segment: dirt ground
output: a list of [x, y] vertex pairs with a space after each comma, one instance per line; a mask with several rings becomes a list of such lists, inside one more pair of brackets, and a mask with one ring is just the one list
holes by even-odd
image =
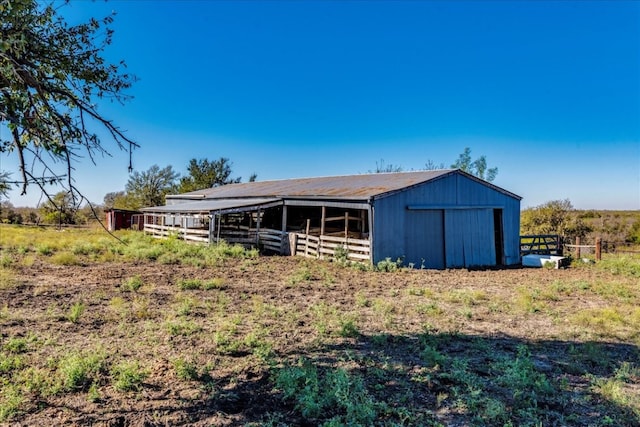
[[[376, 397], [392, 405], [405, 405], [415, 411], [404, 425], [419, 425], [436, 420], [444, 425], [473, 425], [470, 417], [446, 404], [447, 384], [412, 381], [410, 393], [394, 376], [426, 369], [418, 354], [411, 352], [422, 333], [452, 337], [438, 348], [451, 357], [462, 351], [470, 359], [481, 357], [477, 337], [482, 338], [490, 351], [510, 353], [524, 342], [533, 349], [533, 360], [540, 372], [563, 376], [573, 397], [589, 392], [584, 374], [562, 367], [578, 357], [574, 350], [598, 341], [607, 359], [637, 364], [637, 334], [632, 323], [612, 331], [575, 318], [577, 314], [611, 306], [613, 299], [604, 292], [584, 293], [579, 285], [631, 280], [587, 268], [558, 270], [530, 269], [372, 272], [343, 267], [328, 262], [284, 257], [260, 257], [256, 259], [230, 259], [217, 267], [203, 268], [152, 263], [109, 263], [67, 266], [54, 265], [37, 258], [33, 265], [15, 267], [16, 285], [0, 289], [0, 345], [18, 337], [27, 339], [27, 348], [22, 354], [35, 373], [55, 375], [55, 362], [71, 352], [104, 352], [109, 367], [120, 361], [138, 361], [147, 375], [141, 386], [133, 391], [116, 390], [106, 368], [90, 398], [88, 388], [62, 393], [33, 392], [5, 425], [54, 425], [150, 426], [173, 425], [315, 425], [275, 388], [271, 369], [304, 356], [329, 365], [350, 366], [366, 378], [373, 372], [368, 365], [395, 367], [376, 391]], [[586, 398], [552, 410], [580, 413], [573, 425], [585, 425], [604, 416], [587, 412], [610, 410], [611, 406], [590, 406]], [[187, 380], [177, 375], [176, 360], [190, 361], [198, 373]], [[212, 289], [179, 289], [187, 278], [213, 282]], [[124, 290], [124, 282], [139, 275], [143, 286], [136, 290]], [[83, 305], [82, 313], [72, 322], [70, 313], [75, 303]], [[352, 333], [339, 333], [351, 324]], [[628, 385], [638, 391], [638, 383]]]

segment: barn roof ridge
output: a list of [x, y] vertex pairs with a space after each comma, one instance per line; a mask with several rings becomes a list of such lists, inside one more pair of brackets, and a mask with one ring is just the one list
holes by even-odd
[[442, 169], [440, 170], [392, 172], [329, 176], [282, 179], [231, 184], [215, 187], [202, 189], [180, 194], [167, 195], [167, 199], [175, 200], [258, 197], [321, 197], [354, 198], [360, 199], [378, 196], [432, 180], [456, 171], [456, 169]]

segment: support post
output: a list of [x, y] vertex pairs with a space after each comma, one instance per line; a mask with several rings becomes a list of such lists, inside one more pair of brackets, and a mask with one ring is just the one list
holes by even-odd
[[208, 241], [210, 246], [212, 244], [214, 240], [215, 222], [215, 216], [211, 213], [207, 216], [209, 216], [209, 237]]
[[220, 242], [220, 238], [221, 220], [221, 215], [219, 211], [217, 214], [217, 234], [216, 243], [218, 243]]
[[261, 211], [259, 208], [257, 212], [256, 225], [256, 245], [259, 249], [259, 237], [261, 222]]
[[295, 257], [297, 248], [298, 234], [296, 233], [290, 233], [289, 236], [290, 255]]
[[595, 257], [597, 261], [600, 261], [601, 259], [601, 250], [602, 244], [601, 237], [596, 237], [595, 242]]
[[322, 237], [325, 233], [325, 228], [326, 212], [326, 208], [327, 207], [323, 206], [320, 208], [322, 209], [321, 216], [321, 227], [320, 234]]
[[575, 241], [576, 243], [576, 259], [580, 259], [581, 255], [581, 250], [580, 246], [581, 244], [581, 240], [579, 236], [577, 236]]
[[348, 237], [349, 219], [349, 213], [347, 212], [345, 212], [345, 227], [344, 231], [345, 237], [346, 239]]
[[282, 223], [281, 230], [283, 233], [287, 231], [287, 219], [288, 209], [287, 205], [283, 205], [282, 216]]
[[306, 236], [305, 243], [305, 256], [308, 256], [309, 254], [309, 243], [310, 223], [310, 219], [307, 219], [306, 222], [306, 226], [305, 233], [307, 237]]

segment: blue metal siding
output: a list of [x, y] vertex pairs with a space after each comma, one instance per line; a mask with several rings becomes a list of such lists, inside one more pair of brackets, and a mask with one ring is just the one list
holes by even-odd
[[406, 224], [408, 232], [404, 235], [405, 251], [405, 256], [404, 261], [406, 265], [413, 264], [416, 268], [421, 267], [435, 269], [441, 269], [445, 268], [444, 237], [444, 210], [421, 210], [419, 211], [406, 211]]
[[520, 201], [512, 198], [505, 198], [505, 207], [503, 213], [504, 256], [505, 258], [505, 265], [515, 265], [520, 264], [521, 260], [520, 255]]
[[[520, 200], [459, 173], [453, 173], [378, 199], [373, 201], [374, 211], [372, 259], [374, 263], [389, 257], [393, 259], [404, 257], [407, 262], [412, 262], [419, 266], [421, 258], [438, 260], [433, 244], [433, 239], [440, 233], [444, 242], [445, 265], [449, 267], [458, 266], [487, 266], [496, 264], [493, 208], [502, 209], [503, 239], [504, 262], [507, 266], [520, 263], [519, 240]], [[433, 226], [435, 219], [428, 217], [435, 214], [415, 215], [416, 212], [435, 212], [444, 210], [444, 229], [442, 233]], [[420, 210], [407, 210], [412, 205], [421, 207]]]
[[450, 268], [464, 267], [487, 266], [496, 264], [496, 257], [492, 209], [467, 209], [457, 210], [453, 209], [445, 211], [445, 232], [446, 266]]

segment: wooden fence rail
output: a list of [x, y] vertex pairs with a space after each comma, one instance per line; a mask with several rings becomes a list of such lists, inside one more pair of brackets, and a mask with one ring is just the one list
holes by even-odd
[[580, 259], [582, 255], [583, 250], [588, 250], [590, 254], [593, 249], [594, 256], [597, 261], [601, 260], [602, 246], [602, 242], [601, 238], [597, 237], [594, 245], [587, 245], [581, 244], [581, 240], [580, 237], [576, 237], [575, 244], [565, 244], [564, 246], [571, 251], [573, 251], [576, 259]]
[[290, 233], [291, 247], [291, 251], [294, 255], [316, 258], [323, 258], [334, 259], [343, 255], [347, 260], [359, 262], [369, 262], [371, 257], [370, 252], [370, 240], [330, 236], [316, 236], [299, 233]]
[[144, 224], [144, 231], [154, 237], [160, 238], [164, 238], [172, 236], [176, 236], [187, 241], [191, 241], [203, 243], [207, 243], [209, 240], [209, 234], [208, 230], [196, 228], [187, 228], [176, 226], [168, 226], [152, 224]]
[[[225, 241], [230, 244], [239, 244], [250, 247], [256, 247], [284, 255], [294, 255], [317, 258], [332, 259], [343, 257], [347, 260], [358, 262], [369, 262], [371, 258], [370, 244], [369, 240], [344, 237], [328, 236], [317, 236], [301, 233], [289, 233], [271, 229], [259, 229], [233, 230], [225, 229], [220, 231], [216, 238]], [[174, 236], [184, 240], [205, 243], [209, 242], [209, 230], [200, 228], [190, 228], [152, 224], [144, 224], [144, 231], [154, 237], [163, 238]]]

